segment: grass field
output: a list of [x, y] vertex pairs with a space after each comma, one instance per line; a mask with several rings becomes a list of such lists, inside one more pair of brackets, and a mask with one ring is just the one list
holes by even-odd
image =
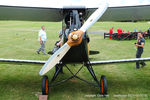
[[[100, 100], [98, 99], [107, 100], [149, 100], [150, 98], [150, 62], [147, 62], [147, 66], [145, 68], [137, 70], [135, 68], [135, 63], [114, 64], [104, 65], [98, 65], [94, 66], [95, 73], [99, 79], [103, 73], [107, 78], [108, 84], [108, 91], [109, 97], [104, 98], [96, 96], [97, 97], [93, 96], [98, 94], [98, 89], [92, 86], [90, 86], [78, 80], [74, 79], [56, 87], [51, 88], [49, 96], [49, 100]], [[37, 60], [47, 60], [49, 57], [49, 55], [37, 55], [35, 51], [40, 47], [39, 43], [37, 40], [38, 34], [38, 30], [40, 30], [40, 26], [45, 25], [47, 34], [48, 40], [46, 44], [46, 50], [47, 52], [53, 48], [54, 44], [58, 39], [58, 33], [61, 28], [61, 22], [54, 23], [48, 22], [41, 22], [19, 21], [0, 21], [0, 58], [24, 59]], [[38, 99], [37, 95], [41, 92], [41, 79], [42, 77], [38, 74], [42, 66], [37, 64], [10, 63], [6, 63], [0, 62], [0, 100], [36, 100]], [[116, 59], [135, 58], [136, 51], [133, 44], [137, 40], [125, 41], [119, 41], [106, 39], [104, 40], [102, 35], [93, 34], [89, 34], [91, 39], [90, 46], [91, 50], [97, 50], [101, 53], [97, 55], [91, 55], [90, 58], [92, 60], [105, 60]], [[104, 22], [100, 23], [98, 22], [88, 30], [94, 31], [101, 30], [107, 30], [114, 25], [115, 30], [120, 27], [126, 31], [133, 31], [135, 27], [143, 31], [147, 30], [150, 25], [145, 22], [130, 23], [124, 22]], [[150, 57], [150, 40], [146, 40], [145, 50], [143, 56], [144, 57]], [[88, 80], [93, 81], [93, 80], [88, 71], [85, 69], [78, 75]], [[62, 79], [70, 75], [66, 70], [64, 70], [65, 74], [57, 77], [58, 79]], [[54, 72], [54, 69], [46, 74], [51, 78]], [[76, 65], [77, 66], [70, 69], [77, 70], [80, 65]], [[73, 66], [72, 64], [68, 66]]]

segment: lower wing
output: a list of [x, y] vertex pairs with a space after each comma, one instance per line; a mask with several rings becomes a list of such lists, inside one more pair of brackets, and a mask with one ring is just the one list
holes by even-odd
[[[112, 60], [98, 61], [90, 61], [91, 66], [92, 65], [105, 64], [119, 63], [126, 63], [130, 62], [143, 61], [150, 61], [150, 57], [146, 57], [148, 58], [138, 58], [126, 59]], [[13, 59], [6, 59], [0, 58], [0, 62], [9, 62], [22, 63], [28, 63], [41, 64], [45, 64], [46, 62], [47, 61], [33, 60], [27, 60]], [[60, 63], [62, 62], [58, 63], [58, 64], [62, 64]]]

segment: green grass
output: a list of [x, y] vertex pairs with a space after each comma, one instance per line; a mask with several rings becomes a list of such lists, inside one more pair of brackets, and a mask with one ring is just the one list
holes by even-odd
[[[92, 100], [100, 100], [98, 99], [107, 100], [127, 100], [125, 99], [132, 100], [150, 100], [150, 88], [149, 84], [150, 80], [150, 72], [149, 74], [150, 68], [150, 62], [147, 62], [147, 66], [145, 68], [138, 70], [135, 69], [135, 63], [114, 64], [102, 65], [98, 65], [94, 66], [95, 73], [98, 79], [103, 75], [107, 76], [108, 85], [108, 89], [109, 97], [105, 98], [97, 97], [85, 97], [88, 95], [96, 95], [100, 91], [96, 88], [88, 85], [76, 79], [71, 80], [63, 84], [56, 87], [52, 87], [50, 91], [49, 98], [51, 100]], [[47, 60], [49, 57], [49, 55], [37, 55], [35, 52], [40, 46], [37, 40], [38, 35], [38, 31], [42, 25], [45, 25], [47, 34], [48, 40], [46, 44], [46, 52], [52, 49], [55, 43], [58, 39], [58, 33], [61, 28], [61, 22], [54, 23], [48, 22], [41, 22], [19, 21], [0, 21], [0, 58], [26, 59], [37, 60]], [[42, 66], [37, 64], [10, 63], [6, 63], [0, 62], [0, 100], [36, 100], [39, 98], [36, 96], [41, 90], [41, 79], [42, 77], [38, 74]], [[97, 50], [101, 53], [97, 55], [91, 55], [90, 58], [92, 60], [105, 60], [116, 59], [135, 58], [135, 54], [136, 52], [133, 43], [137, 40], [125, 41], [119, 41], [106, 39], [104, 40], [102, 35], [90, 34], [89, 33], [91, 42], [90, 43], [90, 50]], [[120, 22], [103, 22], [101, 23], [97, 23], [89, 29], [94, 31], [99, 30], [109, 30], [110, 27], [114, 26], [115, 30], [120, 27], [127, 31], [128, 30], [132, 31], [135, 27], [144, 31], [148, 29], [149, 25], [145, 22], [130, 23], [124, 22], [126, 23]], [[80, 76], [88, 80], [93, 81], [93, 80], [88, 71], [84, 68], [79, 75]], [[150, 40], [146, 40], [146, 43], [144, 51], [143, 57], [150, 57], [150, 53], [149, 46]], [[57, 80], [66, 78], [71, 74], [66, 70], [64, 70], [65, 74], [58, 76]], [[114, 95], [127, 95], [129, 94], [134, 96], [128, 97], [114, 97]], [[54, 72], [54, 68], [53, 70], [47, 73], [50, 79]], [[70, 68], [75, 71], [81, 66], [77, 64], [76, 67]], [[135, 96], [138, 95], [143, 95], [141, 94], [147, 95], [146, 97], [142, 96]], [[74, 66], [72, 65], [68, 65], [69, 67]]]

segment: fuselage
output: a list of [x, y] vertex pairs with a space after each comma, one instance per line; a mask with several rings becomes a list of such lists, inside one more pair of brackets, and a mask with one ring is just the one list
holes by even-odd
[[[85, 14], [86, 16], [85, 12], [86, 13], [84, 9], [64, 9], [63, 13], [64, 17], [63, 15], [64, 20], [62, 22], [62, 27], [63, 25], [62, 30], [62, 31], [63, 34], [62, 39], [64, 45], [68, 40], [68, 35], [73, 31], [80, 29], [83, 24], [85, 19], [84, 18]], [[80, 44], [76, 46], [71, 47], [71, 48], [63, 58], [62, 61], [63, 63], [82, 62], [86, 62], [90, 59], [88, 57], [89, 55], [88, 50], [89, 52], [88, 48], [88, 44], [89, 40], [87, 39], [89, 39], [87, 33], [85, 32], [82, 38], [82, 40], [81, 44]]]

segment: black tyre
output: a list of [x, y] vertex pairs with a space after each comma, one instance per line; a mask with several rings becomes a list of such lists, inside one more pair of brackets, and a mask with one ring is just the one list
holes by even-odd
[[107, 81], [105, 76], [103, 75], [102, 74], [100, 81], [100, 93], [103, 95], [107, 95]]
[[49, 85], [48, 87], [49, 83], [48, 78], [47, 76], [43, 76], [42, 81], [42, 95], [48, 95], [49, 91]]

